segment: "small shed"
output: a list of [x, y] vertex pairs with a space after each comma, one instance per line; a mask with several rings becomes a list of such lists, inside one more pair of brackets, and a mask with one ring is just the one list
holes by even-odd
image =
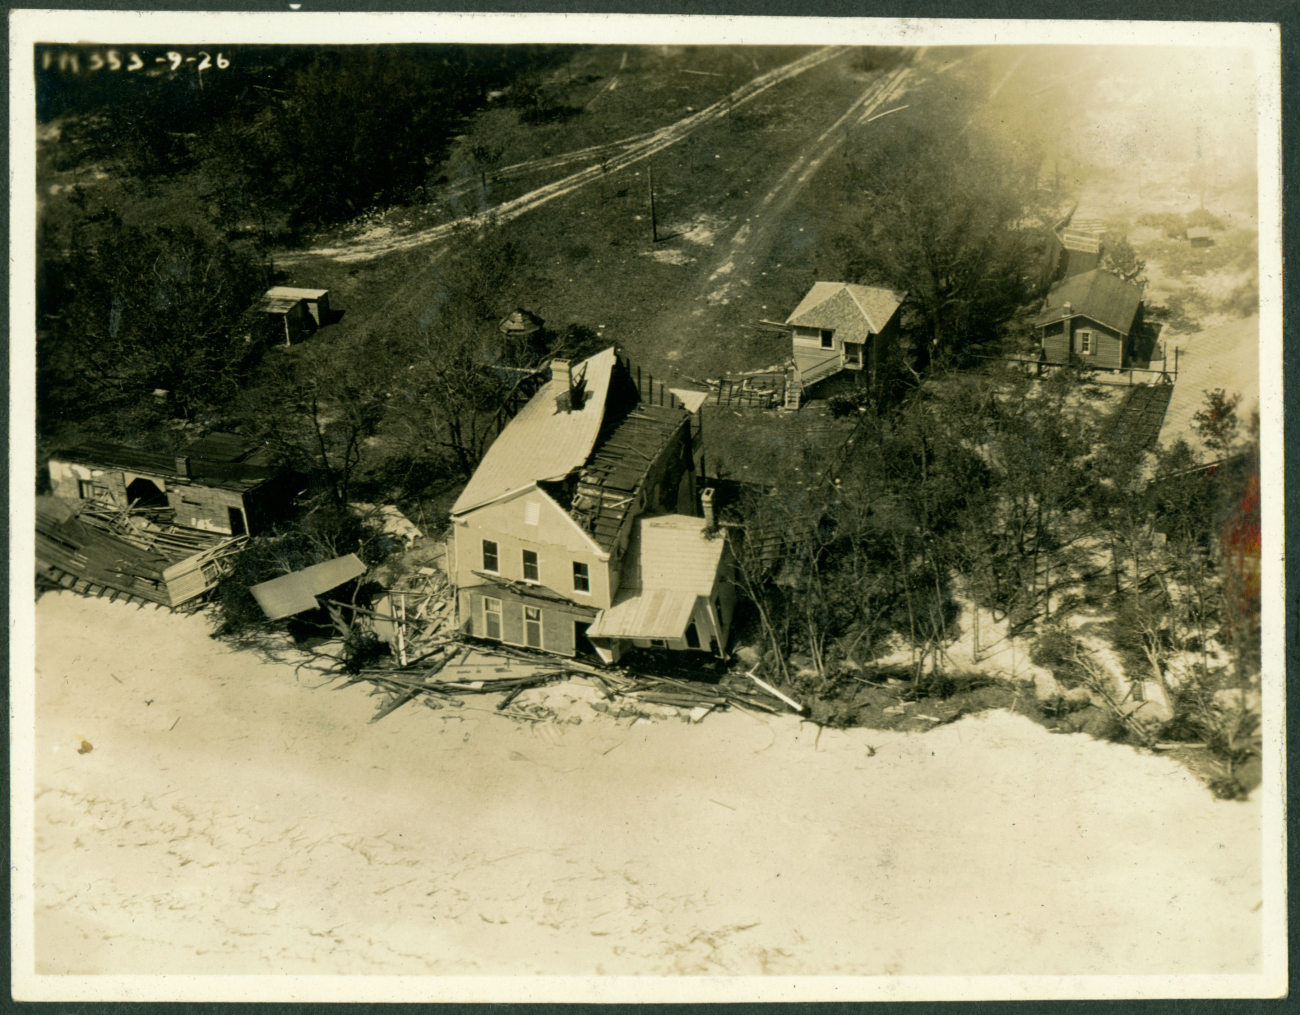
[[367, 567], [353, 554], [348, 554], [253, 586], [249, 590], [270, 621], [279, 620], [319, 608], [318, 597], [364, 574]]
[[280, 286], [268, 289], [266, 296], [270, 298], [302, 301], [307, 315], [311, 317], [316, 328], [330, 322], [329, 291]]
[[508, 337], [526, 339], [541, 329], [544, 323], [539, 317], [520, 307], [507, 316], [499, 325], [500, 332]]
[[1187, 234], [1190, 245], [1194, 248], [1206, 248], [1214, 245], [1214, 241], [1211, 235], [1211, 230], [1207, 227], [1202, 226], [1200, 227], [1191, 227], [1187, 229]]
[[266, 291], [260, 308], [266, 313], [269, 330], [269, 340], [274, 344], [291, 345], [330, 321], [330, 314], [327, 290], [314, 290], [277, 286]]

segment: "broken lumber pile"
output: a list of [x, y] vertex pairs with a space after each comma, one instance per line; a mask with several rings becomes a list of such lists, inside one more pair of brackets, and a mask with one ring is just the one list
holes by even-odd
[[653, 704], [692, 709], [703, 707], [710, 709], [732, 707], [747, 708], [774, 714], [784, 713], [788, 709], [782, 701], [752, 686], [747, 687], [728, 682], [712, 683], [682, 680], [678, 678], [611, 670], [598, 672], [592, 677], [611, 701], [619, 697]]

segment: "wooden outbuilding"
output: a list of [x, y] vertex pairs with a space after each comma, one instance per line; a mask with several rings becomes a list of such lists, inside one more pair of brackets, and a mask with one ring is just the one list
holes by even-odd
[[1214, 240], [1211, 234], [1210, 227], [1191, 227], [1187, 229], [1187, 236], [1191, 247], [1196, 248], [1207, 248], [1214, 245]]
[[1096, 269], [1069, 278], [1051, 291], [1034, 324], [1042, 350], [1043, 363], [1065, 364], [1073, 355], [1088, 367], [1107, 369], [1124, 369], [1130, 365], [1134, 340], [1143, 330], [1143, 289], [1101, 269]]
[[792, 332], [792, 353], [796, 371], [796, 397], [812, 385], [844, 370], [873, 379], [898, 337], [898, 310], [906, 294], [880, 288], [839, 282], [816, 282], [786, 321]]
[[260, 307], [267, 316], [269, 340], [272, 344], [293, 344], [330, 322], [329, 291], [277, 286], [267, 290]]
[[236, 536], [257, 534], [291, 509], [294, 498], [306, 490], [306, 481], [302, 475], [261, 462], [262, 457], [238, 436], [215, 434], [187, 446], [175, 454], [151, 452], [93, 440], [55, 452], [47, 465], [53, 495], [68, 500], [100, 501], [124, 510], [130, 507], [168, 510], [175, 523], [191, 529]]

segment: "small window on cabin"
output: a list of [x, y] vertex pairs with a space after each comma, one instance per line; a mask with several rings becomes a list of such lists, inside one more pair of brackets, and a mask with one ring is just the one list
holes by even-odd
[[524, 520], [526, 525], [535, 526], [539, 524], [539, 520], [540, 506], [538, 502], [525, 502], [525, 516]]
[[1085, 355], [1092, 354], [1093, 350], [1092, 344], [1093, 334], [1089, 331], [1081, 331], [1078, 333], [1079, 341], [1079, 349], [1080, 353]]
[[539, 649], [543, 647], [542, 640], [542, 612], [540, 608], [524, 607], [524, 616], [525, 638], [526, 644], [530, 647]]
[[495, 640], [501, 640], [501, 624], [502, 604], [500, 599], [484, 598], [484, 603], [485, 637]]
[[833, 338], [833, 330], [823, 328], [820, 332], [820, 340], [821, 348], [826, 349], [831, 349], [834, 347]]
[[714, 603], [716, 615], [720, 623], [722, 619], [722, 602], [720, 597], [716, 597]]
[[573, 564], [573, 587], [575, 591], [587, 593], [590, 592], [590, 583], [589, 564], [574, 561]]
[[482, 540], [483, 564], [483, 570], [491, 572], [499, 572], [499, 567], [498, 544], [494, 541]]
[[523, 577], [526, 582], [539, 582], [539, 575], [538, 556], [536, 552], [531, 550], [522, 550]]

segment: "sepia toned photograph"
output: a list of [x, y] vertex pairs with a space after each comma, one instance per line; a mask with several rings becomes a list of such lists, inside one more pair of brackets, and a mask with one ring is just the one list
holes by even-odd
[[1279, 996], [1287, 992], [1283, 765], [1280, 86], [1277, 26], [461, 15], [127, 15], [24, 11], [11, 14], [12, 245], [13, 993], [21, 1000], [725, 1000]]

